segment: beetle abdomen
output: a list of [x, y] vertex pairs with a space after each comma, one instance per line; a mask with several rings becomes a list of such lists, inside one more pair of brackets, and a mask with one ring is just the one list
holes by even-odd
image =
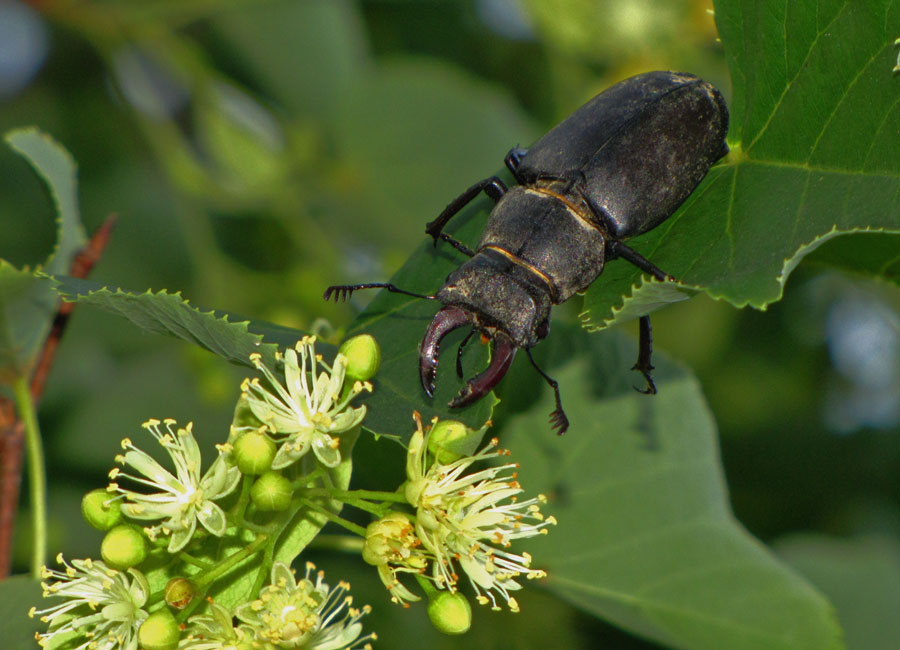
[[702, 179], [712, 164], [727, 151], [724, 142], [728, 124], [728, 112], [721, 94], [711, 85], [692, 75], [672, 72], [653, 72], [627, 79], [599, 94], [539, 140], [529, 149], [516, 170], [520, 182], [527, 184], [550, 178], [568, 179], [585, 196], [614, 239], [625, 239], [652, 229], [671, 215]]

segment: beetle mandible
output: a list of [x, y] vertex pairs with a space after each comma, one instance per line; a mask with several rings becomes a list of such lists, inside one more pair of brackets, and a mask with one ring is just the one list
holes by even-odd
[[[444, 305], [434, 317], [419, 348], [420, 379], [425, 393], [433, 398], [440, 342], [449, 331], [468, 325], [492, 342], [492, 355], [488, 368], [469, 381], [448, 406], [464, 407], [487, 395], [507, 373], [517, 349], [524, 349], [534, 367], [554, 390], [556, 408], [549, 419], [560, 435], [569, 427], [557, 383], [536, 364], [529, 350], [549, 334], [549, 310], [590, 285], [611, 259], [622, 258], [661, 281], [673, 279], [622, 241], [655, 228], [673, 214], [704, 177], [711, 166], [729, 151], [725, 142], [729, 112], [719, 90], [691, 74], [660, 71], [633, 76], [601, 92], [526, 150], [514, 147], [503, 161], [518, 184], [509, 189], [497, 175], [476, 183], [447, 205], [443, 212], [426, 226], [426, 233], [449, 244], [470, 258], [448, 276], [443, 286], [435, 295], [422, 295], [385, 283], [330, 286], [323, 297], [347, 298], [355, 289], [374, 288], [439, 301]], [[450, 219], [483, 191], [495, 202], [475, 252], [443, 231]], [[633, 369], [642, 373], [647, 383], [646, 394], [657, 392], [651, 374], [652, 335], [648, 314], [640, 318], [638, 359]], [[457, 354], [457, 372], [462, 377], [460, 358]]]

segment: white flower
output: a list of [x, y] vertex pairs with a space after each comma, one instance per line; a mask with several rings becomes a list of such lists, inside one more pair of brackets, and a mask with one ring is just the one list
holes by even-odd
[[[272, 469], [278, 470], [288, 466], [303, 456], [311, 449], [322, 464], [332, 469], [341, 462], [338, 434], [351, 430], [362, 421], [366, 413], [366, 406], [350, 407], [351, 400], [364, 390], [372, 391], [370, 382], [356, 382], [345, 391], [347, 359], [339, 352], [330, 368], [315, 351], [315, 337], [305, 337], [279, 357], [284, 362], [284, 383], [264, 364], [259, 354], [253, 353], [249, 359], [265, 377], [265, 384], [258, 378], [245, 380], [242, 386], [243, 396], [254, 416], [265, 425], [268, 433], [280, 446], [272, 464]], [[324, 369], [317, 376], [317, 365]]]
[[170, 553], [177, 553], [189, 542], [195, 531], [198, 520], [212, 535], [223, 536], [226, 528], [225, 514], [214, 501], [230, 494], [240, 481], [241, 474], [237, 467], [229, 466], [222, 451], [201, 479], [201, 460], [199, 447], [192, 433], [192, 424], [173, 430], [175, 420], [166, 419], [162, 430], [160, 420], [150, 420], [143, 425], [169, 454], [175, 466], [175, 476], [145, 452], [135, 447], [129, 439], [123, 439], [122, 445], [126, 453], [115, 458], [119, 464], [130, 466], [142, 476], [128, 474], [115, 467], [108, 476], [114, 481], [121, 476], [159, 492], [147, 494], [123, 488], [115, 482], [110, 483], [108, 490], [123, 495], [122, 512], [129, 517], [142, 520], [165, 520], [145, 530], [152, 540], [159, 534], [172, 535], [167, 548]]
[[233, 614], [226, 608], [214, 602], [209, 603], [209, 613], [191, 616], [188, 620], [187, 631], [178, 646], [178, 650], [248, 650], [254, 647], [252, 643], [252, 631], [246, 626], [235, 627], [233, 623]]
[[257, 600], [239, 606], [235, 612], [238, 619], [245, 623], [240, 627], [246, 632], [252, 632], [256, 642], [280, 648], [311, 650], [349, 650], [372, 647], [366, 642], [375, 638], [374, 633], [361, 637], [362, 629], [361, 618], [371, 610], [367, 605], [361, 611], [350, 607], [353, 598], [345, 595], [349, 589], [349, 584], [342, 582], [332, 590], [324, 581], [323, 571], [317, 572], [315, 582], [310, 578], [315, 566], [307, 562], [305, 577], [297, 581], [293, 571], [285, 564], [276, 561], [271, 572], [271, 583], [262, 589]]
[[138, 650], [138, 629], [148, 615], [144, 608], [150, 591], [147, 578], [134, 568], [122, 573], [108, 567], [101, 561], [77, 560], [67, 563], [60, 553], [56, 560], [66, 568], [64, 572], [43, 567], [42, 574], [43, 579], [56, 578], [56, 583], [42, 583], [45, 597], [57, 597], [65, 600], [54, 607], [42, 610], [31, 609], [29, 616], [39, 615], [42, 621], [50, 623], [47, 634], [36, 634], [36, 638], [42, 647], [65, 641], [69, 650]]
[[531, 557], [528, 553], [515, 554], [506, 550], [513, 540], [547, 533], [547, 526], [556, 523], [555, 518], [542, 516], [539, 504], [546, 502], [544, 495], [521, 501], [517, 498], [523, 491], [513, 472], [519, 465], [511, 463], [489, 466], [479, 471], [466, 473], [474, 463], [509, 454], [497, 448], [496, 438], [477, 453], [445, 464], [433, 460], [428, 453], [427, 437], [416, 412], [417, 431], [413, 434], [408, 448], [406, 498], [416, 509], [416, 533], [426, 550], [434, 554], [433, 579], [438, 587], [455, 591], [457, 579], [455, 564], [457, 560], [476, 591], [478, 602], [499, 610], [496, 596], [503, 598], [512, 611], [518, 611], [518, 604], [509, 592], [522, 589], [516, 578], [523, 576], [530, 579], [545, 577], [545, 571], [530, 568]]

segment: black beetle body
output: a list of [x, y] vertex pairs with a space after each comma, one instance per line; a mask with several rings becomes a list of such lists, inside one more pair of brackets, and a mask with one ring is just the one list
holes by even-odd
[[[728, 151], [725, 142], [729, 116], [723, 98], [713, 86], [692, 75], [672, 72], [650, 72], [622, 81], [592, 99], [526, 150], [512, 149], [504, 161], [519, 185], [509, 189], [495, 176], [471, 186], [428, 225], [425, 232], [454, 246], [471, 258], [450, 274], [435, 296], [420, 296], [383, 283], [329, 287], [324, 297], [347, 295], [357, 288], [378, 287], [440, 301], [445, 305], [435, 316], [420, 346], [420, 377], [426, 394], [433, 396], [440, 340], [451, 330], [469, 324], [494, 343], [489, 367], [469, 382], [449, 406], [465, 406], [483, 397], [503, 378], [518, 348], [528, 351], [548, 334], [550, 309], [590, 285], [610, 259], [622, 257], [660, 280], [672, 279], [621, 241], [646, 232], [668, 218], [697, 186], [712, 165]], [[482, 191], [496, 201], [475, 252], [442, 232], [447, 222]], [[640, 354], [635, 368], [646, 376], [649, 394], [656, 391], [650, 375], [651, 343], [649, 317], [641, 317]], [[561, 434], [568, 426], [555, 382], [535, 366], [555, 390], [557, 408], [551, 419]]]

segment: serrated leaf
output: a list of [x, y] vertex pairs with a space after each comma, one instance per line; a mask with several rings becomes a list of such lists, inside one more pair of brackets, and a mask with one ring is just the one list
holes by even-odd
[[48, 135], [33, 127], [9, 131], [5, 136], [7, 143], [25, 158], [45, 181], [52, 196], [57, 210], [57, 239], [55, 249], [43, 266], [48, 273], [63, 273], [68, 272], [73, 256], [87, 244], [87, 238], [80, 220], [77, 195], [77, 166], [69, 153]]
[[[865, 231], [900, 234], [900, 155], [896, 135], [900, 129], [900, 77], [891, 73], [896, 57], [894, 41], [900, 31], [900, 4], [894, 0], [860, 2], [723, 0], [716, 3], [716, 20], [732, 75], [731, 124], [728, 140], [733, 152], [716, 167], [674, 216], [656, 229], [634, 240], [634, 247], [679, 281], [736, 305], [762, 308], [779, 298], [789, 275], [804, 256], [837, 235]], [[612, 266], [629, 266], [616, 261], [586, 293], [585, 316], [591, 328], [599, 329], [619, 320], [615, 312], [623, 303], [623, 296], [639, 295], [638, 271], [625, 268], [613, 273]]]
[[[227, 316], [211, 311], [203, 311], [190, 305], [179, 293], [170, 294], [163, 290], [138, 294], [70, 277], [56, 277], [53, 282], [56, 290], [65, 300], [91, 305], [125, 318], [145, 331], [157, 334], [167, 334], [204, 348], [233, 363], [249, 365], [249, 354], [258, 351], [269, 366], [275, 367], [275, 353], [278, 347], [273, 343], [263, 343], [263, 335], [251, 333], [248, 321], [234, 322]], [[299, 333], [291, 342], [298, 340], [303, 333]]]
[[[783, 564], [745, 530], [731, 514], [717, 447], [715, 424], [695, 379], [660, 355], [656, 355], [658, 395], [645, 397], [632, 389], [629, 368], [636, 346], [615, 333], [592, 335], [569, 326], [550, 339], [542, 357], [567, 362], [547, 370], [558, 381], [572, 428], [562, 437], [552, 435], [545, 421], [553, 406], [551, 391], [521, 397], [527, 410], [512, 417], [502, 431], [503, 442], [520, 465], [519, 480], [528, 494], [545, 493], [551, 498], [544, 511], [560, 523], [528, 546], [537, 566], [548, 571], [545, 587], [585, 610], [668, 647], [695, 650], [823, 650], [843, 648], [840, 632], [829, 603], [807, 582]], [[517, 376], [508, 378], [503, 392], [525, 393]]]

